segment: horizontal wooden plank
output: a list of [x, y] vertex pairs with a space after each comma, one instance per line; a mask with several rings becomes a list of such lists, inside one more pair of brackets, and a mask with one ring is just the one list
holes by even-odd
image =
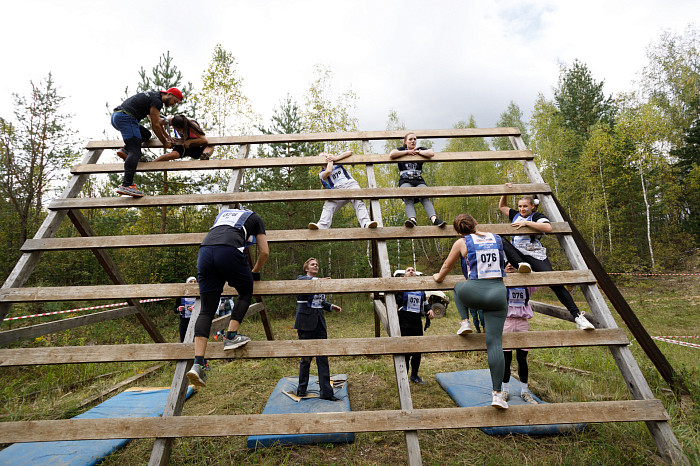
[[[267, 202], [323, 201], [337, 199], [394, 199], [406, 197], [406, 188], [368, 188], [356, 190], [343, 189], [325, 189], [257, 192], [239, 192], [181, 195], [149, 196], [138, 198], [123, 196], [100, 198], [55, 198], [47, 207], [52, 210], [69, 209], [119, 208], [225, 204], [240, 203], [249, 204]], [[411, 188], [412, 197], [444, 198], [457, 197], [492, 196], [527, 194], [544, 194], [552, 192], [546, 183], [536, 183], [534, 184], [518, 184], [509, 189], [503, 185], [453, 186]]]
[[[451, 335], [431, 335], [394, 338], [389, 337], [309, 340], [252, 341], [240, 348], [232, 351], [223, 351], [223, 342], [209, 342], [206, 354], [207, 359], [232, 359], [281, 358], [309, 356], [327, 356], [392, 355], [413, 352], [418, 346], [423, 353], [444, 352], [486, 351], [485, 335], [481, 333], [463, 336]], [[165, 361], [188, 360], [192, 358], [194, 349], [193, 343], [154, 343], [145, 344], [109, 345], [0, 349], [0, 367], [31, 365], [149, 361]], [[629, 341], [623, 329], [612, 329], [549, 331], [511, 332], [503, 334], [503, 349], [628, 345]]]
[[358, 432], [374, 432], [469, 428], [552, 424], [654, 421], [669, 421], [669, 416], [659, 399], [641, 400], [513, 405], [504, 411], [491, 407], [418, 409], [410, 411], [396, 410], [317, 413], [309, 414], [271, 414], [155, 417], [147, 418], [113, 418], [2, 422], [0, 426], [0, 439], [5, 443], [91, 439], [204, 437]]
[[[342, 228], [311, 231], [306, 229], [294, 230], [267, 230], [268, 243], [313, 242], [404, 239], [433, 238], [454, 238], [456, 234], [452, 227], [438, 228], [427, 226], [408, 228], [402, 226], [372, 229], [352, 228]], [[61, 250], [100, 249], [199, 245], [207, 233], [175, 233], [169, 234], [106, 236], [34, 239], [28, 239], [21, 248], [22, 252]], [[480, 230], [500, 235], [505, 235], [537, 233], [534, 229], [527, 227], [517, 230], [509, 224], [479, 224]], [[552, 234], [570, 234], [571, 230], [568, 224], [563, 222], [552, 222]]]
[[[325, 159], [316, 155], [306, 157], [260, 157], [240, 159], [213, 159], [209, 160], [183, 159], [173, 162], [141, 162], [136, 169], [140, 172], [199, 170], [245, 169], [280, 167], [317, 166], [326, 165]], [[375, 164], [394, 164], [411, 161], [430, 162], [500, 161], [505, 160], [532, 160], [534, 157], [531, 151], [524, 150], [518, 151], [504, 151], [443, 152], [436, 153], [434, 157], [429, 159], [418, 156], [407, 156], [396, 159], [390, 159], [388, 154], [354, 155], [342, 160], [342, 165]], [[74, 174], [93, 174], [122, 173], [124, 169], [123, 162], [118, 163], [75, 165], [70, 171]]]
[[[521, 134], [519, 128], [473, 128], [451, 129], [434, 129], [387, 131], [365, 131], [322, 133], [279, 134], [215, 137], [207, 136], [209, 144], [216, 145], [286, 143], [334, 141], [351, 141], [397, 139], [402, 139], [408, 131], [414, 132], [419, 139], [463, 138], [478, 137], [500, 137], [517, 136]], [[117, 149], [123, 146], [123, 140], [97, 140], [88, 142], [86, 148], [90, 150], [101, 149]], [[152, 139], [143, 145], [152, 148], [163, 147], [158, 139]]]
[[[457, 282], [465, 280], [462, 275], [450, 275], [441, 283], [436, 283], [431, 276], [414, 277], [400, 280], [393, 278], [352, 278], [346, 279], [259, 281], [254, 284], [254, 295], [279, 295], [349, 293], [393, 292], [419, 289], [424, 291], [441, 290], [452, 290]], [[168, 298], [198, 296], [198, 284], [171, 283], [169, 284], [146, 284], [18, 288], [0, 288], [0, 302], [23, 302], [124, 299], [137, 298]], [[528, 274], [512, 274], [504, 279], [506, 286], [534, 286], [588, 284], [596, 283], [591, 271], [570, 270], [532, 273]], [[226, 286], [222, 295], [236, 295], [236, 289]]]
[[[574, 318], [568, 310], [564, 307], [530, 300], [530, 304], [534, 312], [540, 313], [546, 315], [571, 322], [575, 322]], [[586, 313], [585, 318], [596, 327], [600, 326], [598, 319], [593, 315], [589, 313]]]
[[137, 308], [132, 306], [127, 307], [107, 310], [86, 315], [63, 319], [0, 332], [0, 345], [6, 345], [24, 339], [29, 339], [69, 329], [77, 328], [86, 325], [90, 325], [101, 322], [129, 316], [138, 312]]

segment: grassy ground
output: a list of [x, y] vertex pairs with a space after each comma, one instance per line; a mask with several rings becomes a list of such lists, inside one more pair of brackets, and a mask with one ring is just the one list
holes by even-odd
[[[572, 435], [534, 438], [522, 436], [491, 437], [476, 429], [424, 431], [418, 432], [424, 464], [661, 464], [653, 442], [644, 423], [591, 424], [584, 432]], [[3, 369], [0, 391], [2, 420], [67, 418], [78, 413], [75, 406], [81, 400], [152, 364], [101, 364]], [[354, 444], [280, 447], [249, 451], [245, 445], [246, 437], [177, 439], [172, 452], [171, 464], [230, 464], [236, 462], [259, 464], [393, 464], [407, 461], [403, 433], [359, 433]], [[618, 400], [631, 398], [607, 348], [563, 348], [535, 350], [529, 355], [531, 390], [547, 402]], [[267, 360], [213, 361], [207, 387], [200, 390], [185, 404], [183, 415], [223, 415], [260, 413], [279, 378], [297, 375], [297, 359], [271, 359]], [[700, 284], [696, 277], [636, 278], [618, 284], [650, 335], [698, 335]], [[633, 343], [632, 350], [656, 397], [662, 400], [672, 418], [671, 425], [691, 462], [700, 465], [700, 412], [700, 378], [699, 349], [658, 342], [660, 348], [691, 389], [691, 396], [675, 398], [638, 345]], [[353, 411], [399, 409], [392, 358], [382, 357], [331, 358], [331, 372], [349, 375], [349, 393]], [[435, 381], [435, 373], [486, 368], [486, 353], [424, 354], [420, 374], [428, 384], [411, 387], [414, 408], [454, 407], [454, 403]], [[111, 342], [147, 342], [135, 319], [130, 319], [126, 331], [122, 321], [57, 335], [24, 345], [96, 344], [110, 338]], [[374, 325], [369, 301], [349, 306], [345, 297], [345, 312], [328, 316], [329, 334], [334, 337], [372, 337]], [[140, 465], [148, 461], [153, 440], [138, 440], [106, 459], [105, 465]], [[291, 312], [273, 314], [272, 323], [276, 339], [296, 339]], [[434, 320], [428, 334], [454, 334], [459, 319], [452, 304], [446, 318]], [[152, 313], [169, 341], [176, 341], [176, 318], [163, 308]], [[572, 324], [537, 314], [531, 324], [532, 330], [573, 329]], [[139, 384], [145, 386], [170, 386], [173, 365], [166, 365], [165, 369]], [[243, 331], [256, 341], [265, 339], [264, 330], [258, 318], [243, 323]], [[539, 290], [533, 299], [557, 304], [555, 296], [548, 290]], [[547, 363], [590, 371], [591, 375], [553, 370]], [[574, 295], [582, 309], [587, 309], [580, 292]]]

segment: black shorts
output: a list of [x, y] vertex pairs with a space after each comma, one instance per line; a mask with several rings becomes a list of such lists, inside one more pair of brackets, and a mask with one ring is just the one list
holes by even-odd
[[188, 148], [186, 148], [182, 145], [177, 145], [173, 147], [173, 150], [179, 153], [180, 157], [188, 156], [194, 159], [199, 159], [203, 153], [206, 146], [191, 146]]

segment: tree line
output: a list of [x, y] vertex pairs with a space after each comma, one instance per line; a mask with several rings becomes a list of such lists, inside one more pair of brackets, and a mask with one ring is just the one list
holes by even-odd
[[[696, 251], [700, 232], [700, 59], [698, 30], [691, 27], [681, 33], [665, 32], [647, 48], [648, 61], [633, 89], [616, 95], [605, 95], [604, 81], [595, 78], [586, 64], [578, 60], [560, 67], [559, 78], [551, 99], [540, 93], [526, 123], [522, 109], [513, 101], [501, 114], [496, 126], [518, 126], [544, 177], [608, 271], [682, 270], [690, 253]], [[29, 94], [14, 94], [14, 116], [0, 116], [0, 191], [4, 201], [0, 206], [0, 275], [4, 281], [20, 256], [19, 247], [36, 232], [46, 214], [46, 203], [64, 188], [68, 168], [80, 159], [69, 117], [62, 113], [62, 97], [50, 73], [38, 84], [31, 82]], [[201, 89], [185, 81], [168, 51], [150, 71], [139, 70], [136, 91], [176, 87], [186, 90], [186, 101], [166, 111], [170, 114], [183, 113], [198, 120], [210, 136], [350, 131], [359, 129], [353, 110], [359, 97], [351, 91], [335, 90], [332, 72], [328, 67], [316, 66], [314, 79], [299, 101], [288, 95], [280, 100], [270, 121], [264, 124], [245, 93], [233, 53], [217, 45], [201, 78]], [[163, 208], [94, 210], [85, 213], [98, 235], [206, 232], [217, 213], [214, 206], [184, 206]], [[313, 255], [320, 260], [322, 275], [345, 278], [371, 275], [369, 244], [356, 241], [330, 244], [295, 244], [273, 249], [264, 276], [270, 279], [293, 279], [305, 259]], [[154, 248], [110, 251], [130, 283], [179, 282], [196, 273], [196, 247]], [[430, 186], [517, 183], [529, 182], [518, 162], [425, 163], [425, 178]], [[104, 284], [109, 281], [90, 251], [46, 253], [28, 285]], [[151, 195], [226, 191], [229, 172], [137, 173], [136, 183]], [[319, 167], [287, 167], [248, 171], [241, 189], [248, 191], [320, 189]], [[434, 271], [450, 248], [447, 240], [422, 239], [389, 241], [390, 258], [393, 269], [415, 264], [419, 270]], [[268, 229], [302, 229], [320, 216], [322, 202], [255, 204]], [[459, 212], [469, 212], [482, 223], [504, 222], [494, 197], [433, 200], [439, 217], [450, 220]], [[363, 153], [357, 142], [271, 144], [255, 147], [252, 157], [314, 156], [323, 151], [336, 153], [347, 149]], [[512, 150], [507, 138], [448, 139], [444, 151]], [[401, 225], [405, 221], [402, 200], [385, 200], [381, 202], [385, 225]], [[110, 196], [114, 179], [92, 177], [80, 196], [91, 197]], [[379, 186], [395, 187], [399, 176], [395, 164], [375, 166]], [[357, 226], [353, 209], [347, 208], [334, 215], [333, 228]], [[387, 116], [386, 130], [406, 130], [406, 124], [393, 109]], [[551, 237], [547, 240], [555, 266], [569, 268]], [[214, 157], [235, 157], [235, 146], [218, 146]], [[364, 168], [348, 167], [361, 185], [367, 186]], [[399, 139], [372, 150], [386, 153], [402, 144]], [[79, 235], [67, 221], [56, 236]], [[471, 115], [454, 128], [478, 127], [475, 117]], [[431, 147], [433, 141], [421, 141], [419, 145]]]

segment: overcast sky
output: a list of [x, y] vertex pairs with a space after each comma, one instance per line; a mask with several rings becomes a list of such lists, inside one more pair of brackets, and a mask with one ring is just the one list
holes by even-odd
[[168, 1], [32, 0], [0, 2], [4, 25], [1, 29], [3, 71], [0, 75], [0, 116], [13, 119], [12, 92], [28, 93], [30, 80], [38, 82], [51, 72], [66, 102], [64, 111], [70, 114], [81, 141], [103, 138], [105, 129], [110, 140], [118, 138], [105, 112], [105, 103], [119, 104], [125, 87], [135, 88], [140, 67], [150, 70], [167, 50], [186, 79], [197, 87], [217, 42], [236, 57], [238, 74], [244, 78], [244, 91], [267, 125], [273, 109], [288, 93], [300, 102], [313, 77], [314, 64], [325, 64], [333, 70], [335, 91], [353, 90], [358, 96], [356, 113], [361, 130], [384, 130], [389, 110], [395, 109], [408, 128], [449, 128], [473, 114], [479, 127], [492, 127], [512, 99], [529, 117], [538, 92], [550, 97], [558, 77], [560, 63], [571, 64], [575, 58], [587, 64], [596, 80], [604, 80], [606, 94], [630, 90], [646, 62], [646, 48], [666, 30], [682, 33], [693, 20], [700, 17], [700, 1], [689, 0], [487, 1], [312, 1], [303, 0], [265, 1]]

